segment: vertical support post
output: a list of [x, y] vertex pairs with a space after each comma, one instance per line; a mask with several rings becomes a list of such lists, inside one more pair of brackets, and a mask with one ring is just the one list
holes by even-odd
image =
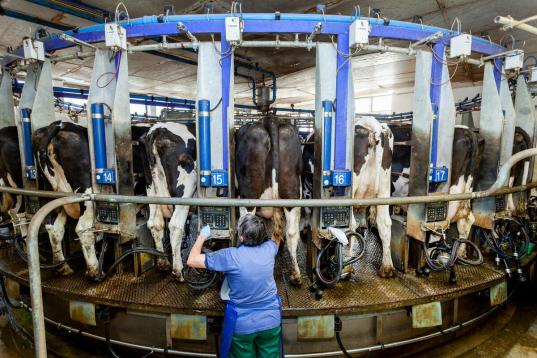
[[211, 184], [211, 155], [210, 140], [211, 136], [210, 125], [210, 100], [203, 99], [198, 101], [198, 115], [199, 137], [199, 150], [200, 170], [199, 174], [200, 178], [200, 185], [203, 187], [209, 187]]
[[230, 107], [233, 112], [234, 106], [230, 106], [232, 97], [231, 95], [233, 88], [233, 56], [232, 49], [229, 45], [226, 39], [225, 30], [221, 36], [221, 52], [225, 55], [221, 57], [222, 75], [222, 129], [221, 133], [222, 139], [222, 168], [227, 176], [229, 156], [228, 124], [228, 116], [230, 116]]
[[[229, 175], [229, 168], [233, 166], [231, 161], [230, 148], [233, 129], [233, 50], [226, 40], [225, 33], [221, 33], [221, 39], [220, 43], [204, 42], [199, 42], [198, 59], [197, 84], [198, 118], [196, 132], [199, 145], [197, 146], [199, 162], [198, 185], [200, 189], [197, 194], [201, 197], [213, 197], [234, 195], [233, 175]], [[199, 207], [200, 218], [199, 225], [210, 224], [213, 234], [213, 238], [229, 239], [234, 237], [234, 211], [227, 208], [216, 209], [211, 207]], [[220, 215], [222, 219], [218, 225], [216, 221], [206, 222], [202, 219], [213, 215]]]
[[[108, 155], [108, 164], [114, 167], [109, 171], [115, 174], [115, 192], [121, 195], [134, 195], [133, 164], [132, 137], [131, 126], [130, 103], [129, 81], [128, 68], [128, 58], [127, 51], [122, 50], [117, 52], [114, 59], [116, 87], [113, 99], [113, 110], [111, 116], [111, 128], [113, 145], [112, 150], [108, 149], [110, 155], [116, 155], [111, 158]], [[117, 245], [131, 240], [135, 238], [136, 230], [136, 205], [131, 203], [124, 203], [119, 205], [119, 230], [121, 242], [117, 242]], [[116, 250], [116, 255], [120, 253], [120, 250]], [[121, 271], [121, 266], [117, 269]]]
[[430, 160], [430, 169], [436, 168], [437, 164], [438, 148], [438, 134], [440, 101], [442, 89], [442, 82], [443, 62], [445, 50], [445, 47], [442, 41], [440, 41], [433, 46], [433, 53], [431, 73], [430, 98], [433, 112], [431, 141]]
[[4, 69], [1, 77], [0, 84], [0, 128], [2, 128], [16, 125], [15, 121], [14, 106], [12, 87], [12, 78], [10, 72]]
[[[492, 62], [485, 63], [482, 99], [480, 121], [480, 134], [484, 140], [484, 146], [479, 173], [477, 180], [477, 190], [486, 190], [495, 182], [498, 172], [498, 165], [500, 158], [501, 139], [504, 119], [498, 88], [497, 73], [500, 69]], [[488, 229], [492, 229], [496, 208], [496, 197], [477, 198], [473, 203], [472, 208], [475, 218], [475, 225]]]
[[[23, 187], [26, 189], [38, 189], [40, 184], [36, 172], [35, 161], [33, 155], [31, 140], [32, 132], [37, 130], [54, 122], [55, 118], [54, 101], [51, 68], [50, 60], [47, 59], [43, 62], [32, 62], [28, 65], [27, 74], [20, 98], [19, 107], [21, 109], [18, 113], [17, 129], [19, 137], [20, 152], [23, 181]], [[35, 213], [39, 207], [39, 198], [35, 197], [25, 196], [26, 210], [28, 214]]]
[[[517, 81], [515, 103], [515, 126], [519, 127], [527, 133], [531, 141], [530, 146], [532, 147], [535, 145], [537, 136], [537, 128], [535, 124], [536, 119], [533, 99], [528, 89], [524, 75], [519, 75]], [[531, 182], [533, 178], [537, 178], [537, 167], [535, 164], [535, 160], [532, 158], [529, 165], [527, 182]], [[536, 189], [531, 189], [531, 195], [535, 195], [537, 193]]]
[[103, 169], [107, 169], [106, 146], [105, 128], [104, 115], [104, 103], [91, 103], [91, 115], [93, 138], [93, 145], [95, 156], [95, 168], [97, 175], [101, 174]]
[[[350, 127], [354, 113], [349, 119], [348, 105], [349, 107], [349, 96], [350, 56], [346, 55], [350, 52], [349, 43], [349, 36], [348, 31], [343, 33], [338, 34], [337, 49], [336, 94], [336, 112], [334, 128], [334, 170], [332, 176], [332, 185], [347, 188], [351, 186], [351, 166], [352, 158], [347, 157], [350, 152], [348, 146], [351, 145], [348, 140]], [[349, 195], [350, 190], [346, 190], [346, 195]]]
[[[431, 134], [432, 127], [431, 122], [434, 116], [431, 103], [430, 90], [431, 90], [432, 56], [430, 52], [419, 50], [416, 55], [416, 64], [414, 92], [413, 119], [412, 125], [410, 173], [409, 186], [409, 196], [427, 195], [429, 183], [429, 169]], [[407, 224], [407, 235], [419, 241], [425, 241], [425, 235], [422, 229], [422, 223], [425, 219], [425, 204], [410, 204], [408, 207]]]
[[23, 140], [23, 146], [25, 165], [24, 170], [25, 174], [25, 178], [31, 180], [35, 180], [36, 178], [35, 162], [34, 161], [32, 145], [32, 133], [31, 116], [30, 114], [31, 110], [27, 108], [23, 108], [21, 111], [21, 120]]
[[323, 111], [323, 128], [322, 132], [323, 138], [323, 143], [322, 176], [323, 186], [330, 186], [331, 172], [332, 141], [332, 120], [333, 106], [332, 101], [326, 100], [322, 101]]

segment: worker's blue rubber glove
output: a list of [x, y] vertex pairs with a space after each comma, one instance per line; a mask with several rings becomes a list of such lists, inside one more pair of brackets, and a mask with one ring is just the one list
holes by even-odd
[[211, 230], [209, 225], [205, 225], [207, 226], [202, 227], [200, 231], [200, 236], [203, 236], [205, 239], [206, 241], [211, 235]]

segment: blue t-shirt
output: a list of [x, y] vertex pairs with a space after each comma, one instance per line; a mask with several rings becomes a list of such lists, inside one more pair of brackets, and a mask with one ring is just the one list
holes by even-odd
[[276, 299], [277, 291], [273, 273], [275, 260], [278, 248], [274, 241], [269, 240], [258, 246], [252, 247], [243, 245], [219, 250], [206, 255], [205, 267], [210, 270], [224, 272], [228, 281], [230, 290], [229, 295], [231, 301], [235, 304], [237, 313], [237, 320], [235, 328], [235, 334], [251, 334], [279, 326], [281, 318], [278, 300]]

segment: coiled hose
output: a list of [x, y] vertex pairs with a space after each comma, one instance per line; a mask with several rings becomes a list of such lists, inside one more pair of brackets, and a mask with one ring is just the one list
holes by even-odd
[[[360, 247], [361, 249], [358, 254], [351, 257], [347, 260], [344, 260], [343, 245], [338, 241], [334, 239], [326, 239], [327, 243], [322, 247], [317, 256], [315, 267], [316, 275], [320, 282], [324, 284], [326, 287], [330, 287], [336, 284], [340, 280], [344, 267], [351, 265], [358, 261], [363, 255], [365, 251], [365, 241], [362, 235], [356, 232], [349, 232], [345, 235], [350, 239], [354, 237], [360, 242]], [[331, 278], [324, 276], [328, 272], [334, 273]], [[330, 252], [333, 248], [333, 254]]]

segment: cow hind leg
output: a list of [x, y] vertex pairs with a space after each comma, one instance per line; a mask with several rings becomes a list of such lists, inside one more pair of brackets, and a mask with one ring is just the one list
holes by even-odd
[[300, 216], [301, 208], [296, 207], [289, 210], [286, 208], [284, 209], [286, 220], [286, 232], [287, 246], [289, 253], [291, 257], [291, 270], [290, 281], [293, 285], [297, 286], [301, 286], [301, 275], [300, 270], [297, 259], [297, 252], [298, 244], [300, 240], [300, 234], [299, 230], [300, 222]]
[[[356, 240], [354, 236], [350, 236], [348, 245], [344, 248], [344, 256], [345, 260], [351, 257], [352, 256], [355, 249], [356, 244]], [[355, 271], [353, 265], [348, 265], [343, 268], [342, 277], [342, 279], [349, 279], [351, 276]]]
[[[465, 203], [464, 214], [457, 221], [457, 227], [459, 234], [459, 239], [469, 239], [470, 233], [472, 226], [475, 221], [474, 213], [469, 209], [469, 203]], [[457, 256], [462, 257], [466, 257], [466, 244], [462, 243], [459, 247], [457, 251]]]
[[182, 274], [183, 266], [181, 252], [181, 248], [185, 225], [188, 215], [189, 210], [189, 206], [176, 205], [176, 206], [169, 224], [170, 236], [170, 241], [172, 250], [173, 258], [172, 273], [176, 279], [182, 282], [184, 281], [183, 272]]
[[[156, 204], [149, 204], [149, 218], [147, 222], [147, 226], [150, 231], [154, 241], [156, 250], [163, 253], [165, 252], [163, 242], [165, 222], [161, 206]], [[170, 263], [167, 257], [163, 256], [159, 256], [157, 259], [157, 269], [160, 271], [168, 271], [171, 267]], [[153, 186], [147, 187], [147, 196], [156, 196], [156, 192], [153, 190]]]
[[[47, 224], [45, 227], [48, 233], [52, 251], [53, 255], [53, 262], [56, 263], [66, 261], [63, 253], [62, 244], [65, 232], [66, 219], [67, 219], [65, 211], [61, 209], [56, 218], [53, 224]], [[74, 272], [66, 262], [58, 268], [57, 271], [61, 276], [66, 276]]]
[[389, 205], [382, 205], [377, 207], [376, 221], [379, 234], [382, 244], [382, 261], [381, 266], [379, 272], [379, 276], [386, 278], [392, 277], [395, 275], [395, 271], [392, 260], [391, 253], [391, 229], [392, 223], [391, 218], [389, 212]]
[[86, 274], [90, 279], [98, 280], [103, 277], [103, 273], [99, 271], [99, 267], [95, 248], [96, 238], [93, 230], [94, 220], [94, 210], [92, 202], [84, 202], [85, 210], [79, 219], [75, 230], [79, 238], [86, 264], [87, 267]]

